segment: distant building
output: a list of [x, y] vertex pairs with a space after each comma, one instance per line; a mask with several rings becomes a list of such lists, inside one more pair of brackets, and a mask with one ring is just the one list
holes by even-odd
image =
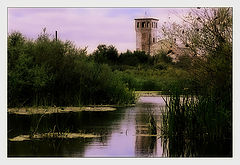
[[155, 55], [162, 51], [167, 53], [168, 56], [172, 57], [173, 61], [177, 61], [177, 59], [180, 54], [185, 54], [183, 53], [187, 51], [187, 49], [177, 44], [176, 41], [171, 41], [167, 39], [160, 39], [158, 36], [158, 23], [159, 19], [158, 19], [150, 17], [146, 18], [136, 18], [135, 21], [136, 41], [136, 50], [139, 51], [144, 51], [148, 54], [153, 55]]
[[136, 38], [136, 50], [139, 51], [144, 51], [149, 54], [150, 54], [152, 45], [157, 42], [157, 38], [158, 22], [159, 20], [155, 18], [137, 18], [136, 20], [135, 18], [135, 22]]
[[171, 41], [167, 39], [162, 39], [160, 40], [156, 43], [152, 45], [151, 46], [151, 50], [149, 54], [151, 55], [155, 55], [159, 53], [163, 52], [167, 54], [167, 56], [171, 57], [173, 61], [174, 62], [178, 61], [178, 59], [180, 55], [185, 55], [183, 54], [189, 53], [189, 49], [178, 45], [176, 42], [177, 41]]

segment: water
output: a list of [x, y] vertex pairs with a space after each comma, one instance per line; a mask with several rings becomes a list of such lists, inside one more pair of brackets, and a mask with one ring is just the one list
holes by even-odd
[[[161, 116], [161, 110], [164, 108], [165, 104], [161, 97], [141, 97], [135, 107], [120, 108], [115, 111], [103, 112], [84, 112], [68, 113], [45, 115], [20, 115], [8, 114], [8, 138], [12, 138], [17, 136], [30, 134], [30, 132], [45, 133], [53, 130], [61, 132], [80, 132], [101, 135], [100, 137], [94, 138], [59, 139], [55, 138], [43, 139], [38, 139], [27, 141], [8, 141], [8, 156], [11, 157], [166, 157], [171, 156], [171, 151], [177, 156], [192, 156], [185, 153], [186, 145], [185, 140], [179, 140], [172, 142], [172, 139], [164, 139], [160, 138]], [[227, 155], [224, 153], [226, 144], [215, 142], [210, 144], [201, 145], [200, 151], [204, 153], [210, 149], [210, 154], [206, 154], [205, 156], [214, 155]], [[152, 116], [157, 126], [157, 135], [151, 135], [150, 120]], [[198, 153], [198, 146], [194, 146], [196, 148], [196, 153]], [[177, 144], [182, 146], [172, 147], [172, 146]], [[218, 149], [220, 145], [222, 148]], [[191, 154], [194, 156], [195, 152]]]

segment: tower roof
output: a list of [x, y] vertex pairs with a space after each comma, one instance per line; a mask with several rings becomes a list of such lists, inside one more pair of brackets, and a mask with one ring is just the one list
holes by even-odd
[[145, 18], [137, 18], [134, 20], [154, 20], [159, 21], [159, 19], [151, 17], [147, 17]]

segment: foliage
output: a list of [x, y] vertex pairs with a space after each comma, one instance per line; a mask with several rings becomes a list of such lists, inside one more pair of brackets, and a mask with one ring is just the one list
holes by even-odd
[[191, 69], [191, 66], [192, 60], [191, 56], [187, 54], [185, 54], [181, 55], [178, 59], [178, 60], [175, 65], [177, 66], [175, 67], [181, 68], [185, 70], [187, 70]]
[[117, 62], [118, 56], [118, 52], [116, 48], [112, 45], [108, 46], [104, 45], [98, 45], [97, 50], [96, 50], [91, 54], [93, 55], [91, 55], [95, 62], [101, 63], [114, 64]]
[[[88, 57], [85, 49], [76, 48], [72, 42], [68, 41], [65, 42], [58, 40], [51, 39], [49, 34], [45, 31], [38, 36], [36, 41], [27, 39], [18, 32], [14, 32], [8, 36], [8, 106], [56, 105], [61, 106], [78, 106], [84, 104], [121, 104], [134, 102], [133, 90], [161, 90], [168, 91], [172, 83], [175, 83], [180, 76], [175, 76], [183, 71], [176, 71], [171, 67], [165, 57], [157, 59], [159, 63], [155, 65], [156, 58], [139, 51], [122, 53], [118, 56], [118, 52], [114, 46], [99, 45], [96, 51]], [[160, 62], [165, 68], [159, 68]]]
[[124, 71], [117, 71], [117, 72], [124, 82], [128, 84], [130, 88], [132, 88], [138, 91], [139, 90], [143, 90], [157, 91], [155, 90], [161, 91], [169, 94], [169, 90], [176, 86], [183, 88], [189, 88], [191, 85], [191, 80], [186, 70], [179, 69], [172, 67], [167, 67], [167, 68], [163, 70], [155, 69], [155, 66], [151, 66], [154, 68], [148, 67], [144, 67], [140, 69], [136, 68], [135, 69], [133, 68], [127, 69]]
[[[170, 97], [167, 101], [167, 108], [163, 114], [162, 123], [163, 121], [162, 133], [169, 142], [169, 156], [179, 157], [180, 156], [213, 156], [218, 155], [218, 150], [210, 152], [206, 150], [200, 151], [202, 150], [196, 150], [196, 148], [206, 148], [202, 146], [209, 145], [213, 145], [217, 142], [217, 147], [224, 145], [224, 148], [221, 154], [225, 153], [224, 156], [232, 156], [232, 124], [230, 118], [231, 118], [231, 114], [229, 110], [224, 108], [224, 103], [220, 104], [216, 104], [214, 99], [207, 97], [198, 97], [191, 95], [186, 94], [184, 95], [180, 95], [181, 91], [175, 91]], [[219, 145], [220, 142], [223, 145]], [[196, 155], [191, 155], [194, 153]]]
[[[45, 105], [52, 106], [79, 106], [83, 104], [125, 104], [134, 102], [134, 95], [132, 90], [127, 87], [120, 78], [113, 73], [108, 65], [96, 63], [90, 60], [86, 55], [86, 49], [81, 49], [77, 48], [69, 41], [64, 42], [59, 40], [50, 39], [49, 35], [44, 30], [35, 41], [27, 39], [19, 32], [14, 32], [8, 36], [8, 107], [21, 106]], [[113, 47], [108, 47], [112, 52], [116, 52]]]
[[[175, 23], [170, 26], [163, 27], [163, 30], [166, 36], [177, 38], [183, 45], [188, 45], [188, 55], [183, 54], [179, 61], [176, 65], [181, 68], [184, 68], [182, 64], [189, 62], [191, 64], [184, 67], [190, 76], [191, 84], [188, 92], [181, 96], [182, 88], [176, 88], [171, 91], [171, 98], [165, 116], [165, 132], [172, 140], [176, 137], [183, 136], [183, 139], [197, 139], [204, 142], [207, 138], [210, 141], [223, 141], [227, 139], [230, 142], [227, 147], [231, 149], [227, 155], [231, 155], [232, 135], [232, 8], [206, 8], [194, 10], [183, 19], [185, 23], [179, 24], [181, 25]], [[192, 99], [188, 100], [189, 96], [186, 94], [190, 94]]]
[[126, 65], [135, 66], [147, 64], [151, 64], [152, 63], [152, 59], [150, 55], [144, 53], [146, 52], [142, 51], [136, 51], [132, 52], [128, 50], [124, 53], [121, 53], [119, 56], [118, 64], [121, 65]]
[[160, 62], [168, 64], [171, 64], [172, 62], [172, 58], [171, 57], [167, 55], [167, 52], [160, 50], [160, 52], [156, 54], [155, 54], [153, 58], [154, 58], [154, 62], [155, 64]]

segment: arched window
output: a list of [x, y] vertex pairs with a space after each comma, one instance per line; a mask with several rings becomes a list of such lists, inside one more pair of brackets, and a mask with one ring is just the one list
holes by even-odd
[[155, 38], [153, 38], [153, 43], [155, 43]]
[[137, 24], [137, 28], [139, 28], [140, 23], [138, 21]]
[[145, 26], [145, 22], [142, 22], [142, 26], [140, 27], [144, 28]]
[[157, 27], [157, 22], [156, 24], [156, 29]]
[[150, 26], [150, 24], [151, 23], [147, 22], [147, 28], [151, 27]]

